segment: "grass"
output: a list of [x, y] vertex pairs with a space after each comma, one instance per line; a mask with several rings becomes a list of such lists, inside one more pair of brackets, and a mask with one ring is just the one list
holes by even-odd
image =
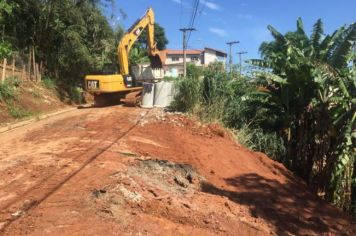
[[13, 87], [6, 82], [2, 83], [0, 83], [0, 98], [1, 102], [6, 103], [9, 101], [12, 101], [15, 97], [15, 91]]
[[7, 108], [11, 116], [17, 119], [26, 117], [34, 115], [32, 113], [32, 112], [20, 107], [16, 107], [15, 105], [11, 104], [7, 104]]
[[10, 77], [12, 78], [8, 78], [2, 83], [0, 83], [0, 102], [6, 104], [7, 109], [9, 113], [12, 117], [17, 119], [27, 117], [32, 115], [32, 112], [29, 111], [23, 108], [16, 106], [15, 103], [16, 100], [18, 95], [18, 89], [20, 86], [22, 82], [18, 77]]
[[263, 152], [272, 159], [280, 161], [282, 156], [284, 156], [286, 151], [284, 143], [282, 138], [278, 136], [275, 132], [266, 133], [260, 128], [253, 129], [246, 126], [244, 127], [233, 131], [234, 137], [237, 142], [255, 151], [259, 151]]
[[12, 101], [16, 99], [16, 92], [17, 88], [21, 85], [21, 80], [16, 77], [11, 77], [13, 78], [8, 78], [2, 83], [0, 83], [0, 101], [4, 103], [7, 103]]
[[32, 96], [36, 98], [40, 98], [41, 96], [40, 92], [37, 90], [32, 90], [31, 92]]

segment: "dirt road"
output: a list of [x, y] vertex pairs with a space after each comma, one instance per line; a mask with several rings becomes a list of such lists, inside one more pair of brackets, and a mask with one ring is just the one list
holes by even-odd
[[224, 130], [217, 126], [205, 126], [179, 115], [168, 115], [159, 110], [147, 110], [115, 106], [104, 108], [79, 109], [22, 127], [0, 135], [0, 234], [9, 235], [266, 235], [342, 235], [351, 235], [356, 232], [349, 217], [309, 193], [304, 185], [281, 165], [271, 160], [262, 154], [254, 153], [236, 144]]

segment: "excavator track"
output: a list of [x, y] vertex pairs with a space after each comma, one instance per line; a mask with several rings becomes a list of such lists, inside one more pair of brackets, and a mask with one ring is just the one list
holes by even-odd
[[124, 98], [119, 101], [123, 102], [125, 106], [136, 107], [134, 106], [139, 106], [141, 102], [141, 96], [142, 92], [141, 90], [139, 91], [133, 91], [126, 94], [125, 98]]

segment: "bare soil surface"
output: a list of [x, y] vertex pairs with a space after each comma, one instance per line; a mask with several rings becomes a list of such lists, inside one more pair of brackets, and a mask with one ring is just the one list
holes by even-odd
[[339, 210], [311, 194], [303, 183], [280, 164], [259, 153], [253, 152], [237, 144], [226, 131], [217, 125], [206, 126], [179, 114], [168, 114], [159, 109], [147, 110], [114, 106], [113, 107], [81, 109], [62, 114], [4, 133], [0, 135], [0, 234], [7, 235], [356, 235], [354, 221]]

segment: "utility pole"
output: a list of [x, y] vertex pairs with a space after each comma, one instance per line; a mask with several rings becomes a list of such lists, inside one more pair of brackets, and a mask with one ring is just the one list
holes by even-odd
[[186, 51], [187, 47], [186, 32], [189, 31], [195, 31], [195, 28], [183, 28], [179, 30], [183, 32], [183, 75], [185, 79], [186, 77]]
[[239, 56], [240, 70], [240, 77], [242, 74], [242, 54], [247, 54], [247, 52], [245, 51], [240, 51], [242, 52], [237, 52], [237, 53]]
[[232, 51], [232, 47], [234, 44], [238, 44], [240, 42], [238, 41], [230, 41], [232, 42], [228, 42], [225, 44], [229, 45], [230, 53], [229, 61], [230, 69], [230, 73], [232, 79], [232, 66], [233, 62]]

